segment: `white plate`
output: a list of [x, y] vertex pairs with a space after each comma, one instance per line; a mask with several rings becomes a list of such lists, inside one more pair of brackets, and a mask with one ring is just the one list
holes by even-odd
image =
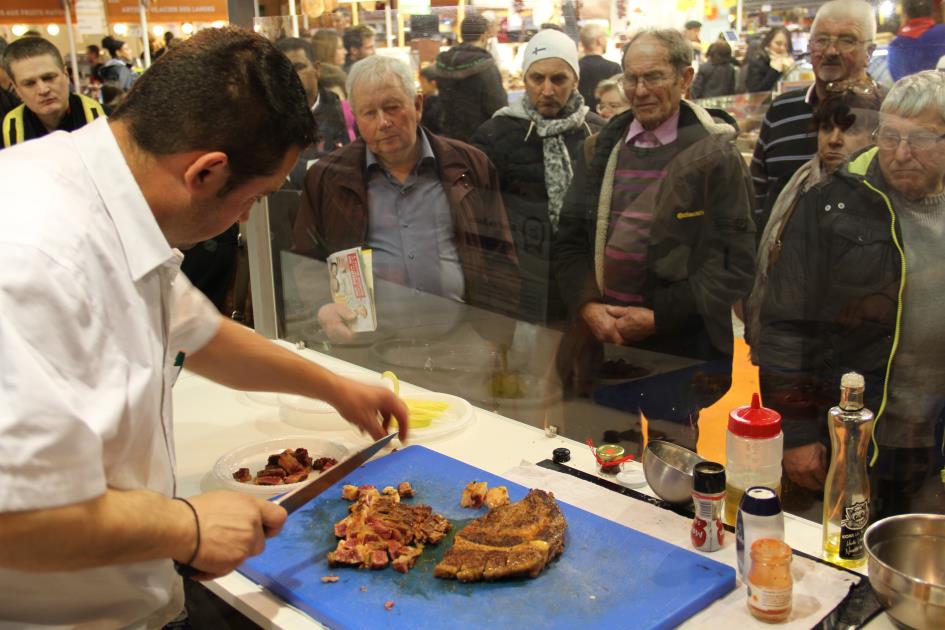
[[[320, 414], [337, 413], [335, 409], [326, 402], [304, 396], [288, 394], [278, 394], [277, 398], [280, 411], [290, 412], [280, 414], [285, 420], [287, 415], [303, 414]], [[351, 372], [333, 372], [338, 375], [361, 383], [391, 388], [393, 384], [387, 379], [382, 379], [380, 375]]]
[[428, 392], [409, 392], [405, 394], [402, 390], [401, 394], [402, 398], [438, 402], [446, 402], [449, 406], [442, 416], [436, 419], [428, 427], [411, 429], [408, 438], [408, 443], [426, 442], [447, 436], [462, 430], [474, 420], [474, 414], [472, 406], [464, 399], [448, 394]]
[[340, 461], [349, 455], [349, 449], [340, 442], [304, 435], [291, 435], [243, 445], [227, 453], [218, 459], [213, 468], [213, 477], [226, 489], [238, 491], [262, 497], [269, 497], [287, 492], [317, 477], [311, 473], [307, 480], [298, 483], [269, 486], [261, 486], [250, 483], [239, 482], [232, 478], [233, 473], [244, 467], [249, 468], [251, 475], [264, 468], [269, 456], [287, 449], [306, 448], [312, 460], [324, 457], [330, 457]]

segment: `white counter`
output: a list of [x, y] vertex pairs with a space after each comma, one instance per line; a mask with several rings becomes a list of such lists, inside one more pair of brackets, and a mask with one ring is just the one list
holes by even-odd
[[[187, 496], [218, 487], [209, 472], [220, 456], [240, 445], [284, 435], [306, 433], [280, 420], [278, 406], [256, 403], [245, 394], [224, 388], [185, 370], [174, 387], [176, 449], [178, 470], [178, 494]], [[571, 450], [571, 460], [567, 465], [588, 472], [595, 473], [595, 461], [587, 446], [563, 437], [548, 438], [541, 430], [477, 408], [474, 422], [461, 432], [424, 445], [430, 448], [499, 476], [524, 461], [532, 463], [551, 458], [552, 450], [562, 446]], [[322, 627], [307, 615], [295, 609], [236, 572], [206, 584], [211, 591], [262, 627], [283, 629], [314, 628]], [[820, 553], [821, 525], [786, 514], [786, 541], [794, 548], [815, 556]], [[326, 367], [350, 373], [367, 371], [329, 356], [305, 350], [305, 356]], [[317, 435], [346, 442], [354, 446], [369, 444], [368, 439], [351, 429], [340, 431], [324, 431]], [[870, 630], [883, 630], [895, 626], [883, 615], [869, 624]]]

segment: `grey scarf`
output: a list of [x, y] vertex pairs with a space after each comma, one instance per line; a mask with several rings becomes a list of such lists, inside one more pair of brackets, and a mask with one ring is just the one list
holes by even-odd
[[568, 102], [562, 110], [559, 118], [544, 118], [533, 106], [527, 96], [522, 98], [520, 102], [527, 117], [531, 122], [526, 140], [534, 129], [543, 141], [544, 176], [549, 203], [549, 217], [553, 230], [557, 231], [560, 216], [565, 196], [570, 185], [573, 175], [571, 160], [563, 135], [570, 130], [576, 129], [585, 124], [586, 113], [590, 110], [584, 103], [583, 97], [575, 90]]

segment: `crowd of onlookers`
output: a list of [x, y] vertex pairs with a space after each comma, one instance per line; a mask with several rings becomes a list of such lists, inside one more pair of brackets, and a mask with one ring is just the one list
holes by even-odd
[[[945, 288], [945, 75], [935, 70], [945, 42], [928, 0], [905, 0], [904, 22], [888, 49], [888, 70], [897, 82], [887, 88], [868, 73], [878, 30], [872, 6], [861, 0], [834, 0], [820, 6], [811, 26], [807, 51], [815, 80], [808, 88], [781, 93], [770, 103], [749, 163], [738, 149], [739, 124], [728, 112], [702, 107], [691, 99], [710, 95], [774, 91], [799, 58], [787, 29], [772, 27], [736, 67], [728, 42], [713, 42], [695, 71], [699, 28], [640, 30], [625, 44], [620, 65], [605, 58], [607, 35], [599, 26], [584, 27], [577, 42], [557, 28], [540, 29], [522, 48], [522, 95], [507, 93], [498, 61], [489, 49], [496, 25], [484, 16], [470, 15], [461, 23], [460, 40], [418, 73], [396, 58], [376, 54], [373, 30], [363, 26], [319, 30], [311, 37], [285, 37], [275, 44], [293, 63], [312, 112], [317, 141], [302, 152], [285, 186], [300, 191], [301, 202], [294, 226], [293, 252], [323, 260], [334, 251], [361, 246], [373, 249], [373, 272], [377, 279], [563, 331], [554, 367], [566, 393], [648, 418], [651, 431], [695, 449], [700, 411], [720, 398], [732, 385], [733, 306], [741, 317], [766, 404], [784, 415], [785, 473], [796, 490], [821, 491], [828, 457], [825, 415], [845, 370], [865, 374], [867, 406], [880, 414], [875, 433], [879, 511], [940, 510], [945, 503], [945, 486], [939, 481], [945, 425], [945, 372], [937, 359], [945, 336], [936, 310]], [[69, 92], [61, 56], [42, 39], [21, 39], [6, 48], [3, 66], [27, 106], [4, 121], [3, 138], [7, 146], [58, 128], [69, 130], [103, 114], [100, 104]], [[690, 367], [647, 378], [621, 378], [625, 346], [688, 358]], [[353, 312], [325, 298], [316, 316], [329, 339], [350, 340]], [[130, 82], [123, 42], [106, 37], [110, 60], [95, 70], [103, 79], [114, 66], [116, 83]], [[38, 90], [70, 101], [59, 120], [31, 95]]]

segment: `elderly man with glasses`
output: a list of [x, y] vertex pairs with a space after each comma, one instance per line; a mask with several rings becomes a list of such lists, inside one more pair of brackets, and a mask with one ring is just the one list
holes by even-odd
[[762, 328], [760, 354], [766, 403], [782, 412], [785, 437], [785, 473], [799, 485], [821, 492], [828, 456], [825, 414], [837, 399], [841, 374], [854, 369], [866, 376], [866, 406], [877, 414], [873, 450], [874, 516], [923, 511], [945, 513], [945, 487], [938, 475], [945, 462], [942, 443], [945, 426], [945, 324], [940, 313], [945, 279], [945, 73], [926, 71], [899, 80], [883, 102], [874, 146], [858, 153], [828, 181], [805, 194], [783, 235], [780, 257], [772, 272], [761, 314]]
[[[676, 29], [643, 30], [630, 41], [623, 62], [623, 85], [631, 107], [585, 142], [586, 168], [578, 167], [564, 206], [552, 258], [571, 323], [558, 354], [559, 373], [570, 393], [593, 396], [595, 402], [627, 411], [629, 429], [616, 437], [634, 443], [641, 412], [647, 416], [651, 438], [655, 433], [695, 450], [700, 410], [718, 399], [730, 385], [733, 342], [731, 306], [749, 290], [754, 268], [754, 227], [750, 216], [751, 186], [747, 167], [734, 145], [735, 123], [725, 112], [707, 110], [682, 98], [693, 79], [691, 46]], [[623, 346], [686, 358], [684, 368], [611, 386], [602, 382], [624, 371], [620, 364], [641, 354], [618, 347]]]
[[837, 87], [849, 83], [861, 84], [868, 81], [866, 69], [873, 50], [876, 27], [872, 6], [862, 0], [834, 0], [824, 3], [817, 12], [812, 26], [809, 47], [816, 82], [808, 89], [786, 92], [774, 100], [764, 118], [752, 159], [751, 170], [755, 193], [754, 212], [759, 236], [768, 220], [766, 208], [770, 208], [783, 186], [797, 170], [817, 154], [817, 132], [812, 123], [812, 116], [817, 103], [824, 99], [830, 87]]

